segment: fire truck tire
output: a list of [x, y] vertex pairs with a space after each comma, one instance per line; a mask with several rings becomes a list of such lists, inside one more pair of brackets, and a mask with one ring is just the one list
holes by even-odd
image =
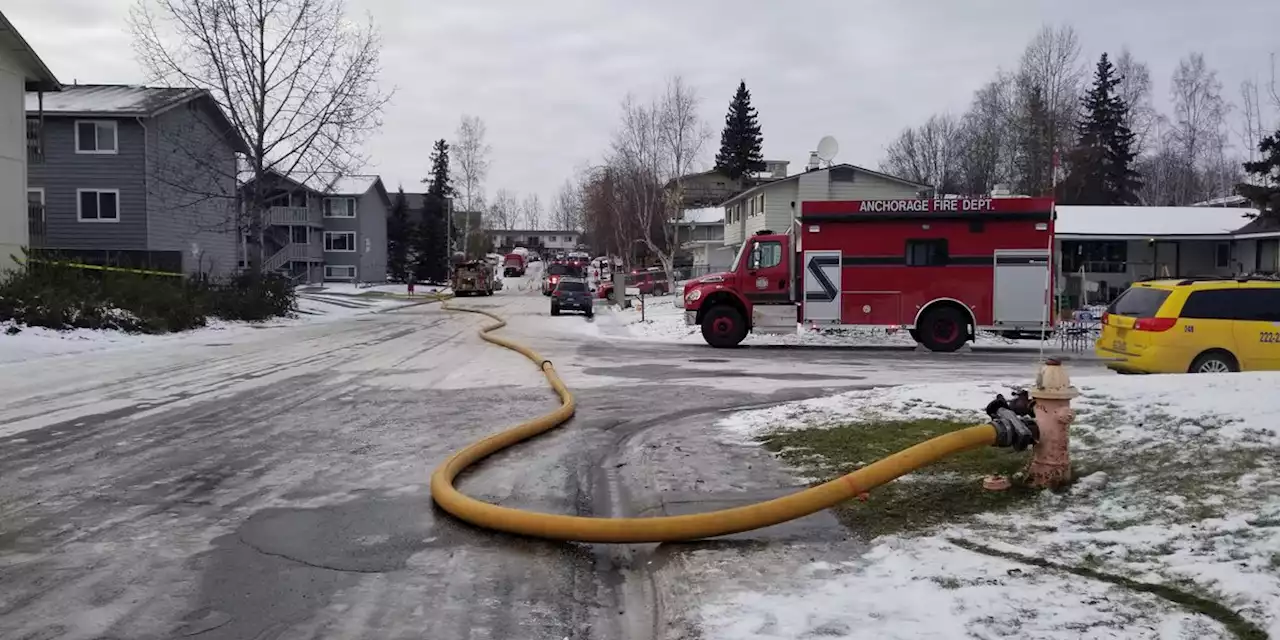
[[954, 352], [964, 345], [968, 340], [966, 328], [968, 322], [963, 312], [951, 306], [937, 306], [925, 312], [915, 330], [919, 335], [919, 342], [931, 351], [938, 352]]
[[741, 313], [731, 306], [721, 304], [713, 307], [706, 312], [701, 323], [701, 328], [704, 339], [710, 346], [718, 348], [732, 348], [738, 346], [746, 336], [747, 330], [746, 323]]

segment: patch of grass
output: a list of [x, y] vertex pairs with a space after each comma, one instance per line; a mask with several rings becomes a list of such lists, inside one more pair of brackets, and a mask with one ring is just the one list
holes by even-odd
[[[869, 537], [922, 529], [975, 514], [1002, 510], [1034, 498], [1035, 492], [1017, 485], [1004, 492], [988, 491], [982, 488], [981, 480], [985, 475], [998, 474], [1011, 477], [1024, 466], [1029, 454], [988, 447], [960, 453], [872, 491], [867, 501], [852, 500], [836, 508], [837, 517], [851, 530]], [[975, 423], [936, 419], [858, 422], [834, 426], [782, 432], [763, 438], [764, 446], [810, 476], [826, 480], [846, 474], [891, 454], [940, 435], [971, 426]]]

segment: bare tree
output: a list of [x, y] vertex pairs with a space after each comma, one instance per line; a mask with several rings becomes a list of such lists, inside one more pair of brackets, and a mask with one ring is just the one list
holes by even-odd
[[557, 230], [582, 230], [583, 223], [584, 193], [583, 185], [571, 180], [566, 180], [562, 185], [556, 196], [551, 208], [551, 226]]
[[543, 209], [541, 201], [537, 194], [528, 194], [521, 202], [519, 208], [519, 221], [523, 228], [529, 230], [540, 230], [543, 226]]
[[953, 193], [959, 189], [959, 157], [961, 150], [961, 127], [959, 121], [951, 115], [936, 115], [931, 117], [922, 126], [904, 130], [895, 141], [886, 148], [886, 155], [880, 166], [886, 173], [933, 186], [940, 193]]
[[1019, 99], [1025, 101], [1031, 88], [1038, 88], [1048, 113], [1047, 134], [1053, 143], [1053, 151], [1061, 153], [1073, 146], [1074, 128], [1078, 115], [1078, 102], [1085, 71], [1080, 62], [1080, 48], [1079, 39], [1074, 29], [1067, 24], [1055, 28], [1045, 25], [1036, 35], [1023, 53], [1018, 75]]
[[139, 0], [130, 13], [128, 24], [139, 61], [155, 81], [207, 90], [227, 117], [235, 133], [247, 143], [242, 163], [252, 183], [244, 195], [243, 218], [236, 223], [249, 233], [249, 267], [256, 272], [263, 267], [263, 232], [269, 176], [274, 174], [309, 177], [322, 172], [351, 173], [364, 161], [358, 151], [359, 142], [380, 125], [379, 115], [389, 96], [377, 88], [380, 38], [371, 22], [361, 27], [347, 20], [343, 0]]
[[486, 207], [486, 216], [487, 224], [493, 229], [509, 231], [515, 229], [516, 225], [520, 223], [519, 218], [520, 211], [518, 202], [514, 193], [506, 189], [499, 189]]
[[1012, 181], [1016, 173], [1016, 162], [1014, 126], [1017, 77], [1005, 73], [998, 73], [996, 78], [979, 89], [975, 94], [969, 110], [959, 123], [957, 159], [961, 192], [969, 194], [988, 194], [995, 185]]
[[[454, 188], [461, 197], [464, 214], [462, 238], [470, 238], [473, 231], [471, 227], [473, 212], [481, 210], [484, 199], [484, 182], [488, 173], [491, 148], [486, 141], [486, 126], [478, 116], [463, 115], [455, 134], [456, 139], [452, 147], [452, 164]], [[469, 247], [469, 240], [464, 246]]]
[[1132, 149], [1136, 155], [1141, 156], [1147, 151], [1151, 142], [1151, 136], [1158, 116], [1152, 103], [1152, 87], [1149, 67], [1143, 62], [1136, 60], [1127, 47], [1122, 49], [1114, 64], [1120, 81], [1116, 88], [1117, 94], [1125, 103], [1128, 108], [1128, 119], [1125, 123], [1135, 135]]
[[1220, 165], [1226, 146], [1225, 118], [1229, 108], [1221, 94], [1222, 85], [1215, 71], [1208, 68], [1201, 53], [1193, 53], [1180, 61], [1172, 77], [1171, 97], [1173, 104], [1173, 115], [1169, 132], [1169, 142], [1180, 164], [1180, 179], [1175, 187], [1176, 201], [1182, 205], [1205, 199], [1221, 191], [1216, 181], [1205, 175], [1211, 165]]
[[712, 136], [711, 128], [701, 119], [699, 112], [700, 100], [695, 90], [678, 75], [668, 80], [664, 93], [657, 106], [658, 156], [666, 162], [657, 175], [662, 184], [671, 184], [672, 188], [665, 191], [665, 205], [659, 214], [659, 220], [639, 219], [645, 229], [659, 228], [660, 238], [656, 243], [652, 233], [646, 233], [642, 237], [650, 251], [658, 256], [669, 282], [674, 282], [674, 256], [679, 249], [678, 224], [684, 204], [683, 177], [693, 172], [702, 155], [705, 144]]

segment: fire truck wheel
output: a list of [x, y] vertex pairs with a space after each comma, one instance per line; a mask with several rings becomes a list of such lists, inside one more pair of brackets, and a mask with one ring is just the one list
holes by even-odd
[[948, 306], [940, 306], [929, 310], [921, 319], [916, 330], [919, 334], [919, 341], [932, 352], [954, 352], [967, 342], [967, 337], [965, 328], [967, 323], [963, 313], [959, 310]]
[[717, 348], [730, 348], [735, 347], [745, 338], [747, 331], [746, 323], [741, 313], [729, 306], [719, 305], [707, 311], [701, 324], [702, 331], [705, 341], [710, 345]]

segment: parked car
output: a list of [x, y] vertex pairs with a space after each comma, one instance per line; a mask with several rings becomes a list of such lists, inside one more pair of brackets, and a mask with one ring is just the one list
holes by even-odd
[[634, 271], [628, 278], [628, 286], [634, 287], [638, 288], [643, 295], [651, 295], [655, 296], [666, 295], [671, 292], [671, 287], [665, 275], [662, 271], [649, 269], [644, 271]]
[[551, 316], [558, 316], [563, 311], [570, 310], [583, 312], [587, 318], [593, 318], [593, 301], [585, 279], [565, 276], [559, 279], [552, 293], [550, 311]]
[[1256, 277], [1207, 277], [1137, 282], [1118, 297], [1103, 314], [1101, 331], [1095, 345], [1095, 352], [1113, 370], [1124, 373], [1220, 373], [1241, 371], [1280, 370], [1280, 280]]

